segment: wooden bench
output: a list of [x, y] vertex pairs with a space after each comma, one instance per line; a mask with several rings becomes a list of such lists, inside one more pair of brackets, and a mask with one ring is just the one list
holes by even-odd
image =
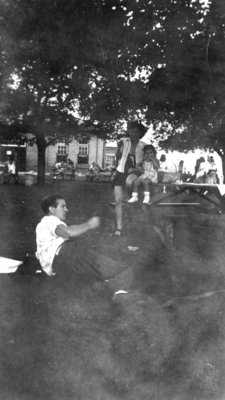
[[74, 168], [72, 169], [68, 169], [63, 171], [63, 179], [68, 178], [71, 180], [75, 180], [76, 177], [75, 174], [76, 169]]
[[52, 171], [53, 171], [51, 175], [52, 180], [52, 184], [56, 183], [59, 184], [60, 184], [60, 181], [64, 181], [67, 180], [68, 177], [70, 181], [75, 180], [75, 173], [76, 169], [75, 168], [67, 169], [63, 169], [62, 171], [58, 171], [55, 167]]

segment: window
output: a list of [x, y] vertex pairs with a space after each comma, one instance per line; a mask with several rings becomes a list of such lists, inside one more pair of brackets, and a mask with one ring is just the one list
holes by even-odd
[[105, 157], [105, 167], [111, 167], [115, 166], [115, 155], [113, 154], [106, 154]]
[[79, 144], [79, 155], [83, 156], [87, 156], [88, 154], [88, 144]]
[[79, 143], [78, 160], [78, 164], [88, 164], [88, 143]]
[[63, 155], [61, 156], [66, 155], [67, 155], [68, 151], [68, 148], [66, 144], [58, 144], [58, 148], [57, 153], [59, 155]]

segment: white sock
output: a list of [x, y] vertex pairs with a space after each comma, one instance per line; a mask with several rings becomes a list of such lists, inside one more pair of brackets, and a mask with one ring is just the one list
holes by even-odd
[[150, 201], [150, 193], [148, 192], [144, 192], [144, 196], [143, 203], [149, 203]]

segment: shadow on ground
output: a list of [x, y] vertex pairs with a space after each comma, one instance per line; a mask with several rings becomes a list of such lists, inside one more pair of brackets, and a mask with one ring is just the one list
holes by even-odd
[[[27, 275], [0, 275], [0, 306], [1, 318], [0, 341], [0, 398], [6, 400], [120, 400], [223, 400], [225, 396], [224, 374], [225, 370], [225, 317], [224, 313], [225, 285], [224, 215], [192, 213], [176, 227], [173, 246], [163, 243], [153, 228], [154, 223], [161, 218], [159, 214], [144, 213], [141, 207], [125, 209], [125, 229], [122, 238], [113, 238], [114, 216], [110, 203], [112, 199], [112, 190], [109, 184], [78, 182], [66, 182], [54, 190], [65, 194], [70, 211], [69, 222], [78, 224], [94, 214], [102, 217], [101, 228], [83, 237], [82, 241], [88, 249], [93, 248], [131, 266], [135, 277], [132, 292], [126, 296], [118, 296], [114, 301], [107, 289], [97, 287], [90, 282], [81, 282], [74, 274], [69, 281], [45, 277], [41, 274]], [[0, 240], [1, 256], [23, 259], [27, 253], [35, 252], [35, 227], [42, 215], [39, 205], [42, 197], [54, 189], [50, 186], [40, 187], [6, 186], [1, 185]], [[137, 247], [135, 251], [129, 250], [128, 246]]]

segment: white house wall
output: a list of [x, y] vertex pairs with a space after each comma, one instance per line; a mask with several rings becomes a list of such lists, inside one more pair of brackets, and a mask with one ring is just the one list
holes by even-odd
[[[27, 146], [26, 157], [26, 170], [28, 171], [32, 170], [37, 171], [38, 161], [37, 145], [35, 144], [32, 146]], [[45, 156], [46, 164], [46, 171], [51, 170], [54, 166], [56, 162], [57, 152], [57, 145], [51, 145], [46, 148]]]
[[73, 139], [72, 142], [70, 142], [68, 150], [68, 157], [73, 161], [74, 165], [77, 165], [78, 154], [79, 150], [79, 146], [78, 141]]
[[[105, 141], [94, 136], [90, 140], [88, 144], [88, 152], [89, 166], [92, 162], [96, 162], [102, 167], [104, 166], [105, 146]], [[26, 157], [26, 170], [28, 171], [32, 170], [37, 171], [38, 160], [37, 151], [37, 147], [35, 143], [33, 146], [27, 146]], [[54, 145], [46, 147], [46, 171], [50, 171], [54, 166], [56, 162], [57, 156], [57, 152], [58, 144]], [[68, 150], [68, 156], [74, 163], [74, 165], [77, 165], [78, 156], [79, 148], [79, 144], [77, 140], [73, 140], [69, 143]]]
[[46, 155], [46, 170], [53, 168], [56, 162], [57, 152], [57, 146], [55, 145], [51, 145], [46, 148], [45, 157]]

